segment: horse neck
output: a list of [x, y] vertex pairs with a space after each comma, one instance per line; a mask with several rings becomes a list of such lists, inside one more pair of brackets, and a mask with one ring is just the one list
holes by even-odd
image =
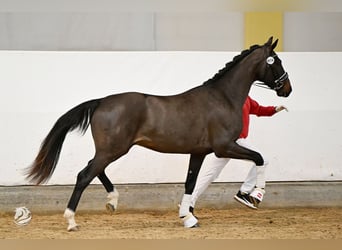
[[227, 72], [225, 74], [221, 79], [219, 87], [224, 95], [235, 104], [239, 107], [242, 106], [246, 99], [250, 90], [252, 83], [257, 79], [257, 73], [260, 61], [260, 56], [258, 57], [257, 53], [253, 54], [253, 53], [249, 55]]

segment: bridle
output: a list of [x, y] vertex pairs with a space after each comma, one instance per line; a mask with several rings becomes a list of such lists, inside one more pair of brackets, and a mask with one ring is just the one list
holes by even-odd
[[268, 68], [270, 69], [273, 75], [276, 80], [274, 80], [274, 86], [273, 88], [269, 87], [266, 83], [262, 82], [254, 82], [253, 84], [256, 86], [268, 89], [276, 90], [276, 91], [282, 88], [283, 87], [285, 82], [288, 78], [288, 73], [285, 71], [281, 76], [277, 78], [276, 74], [272, 66], [274, 64], [275, 60], [274, 58], [278, 56], [275, 53], [275, 55], [267, 57], [266, 60], [266, 67], [264, 75], [265, 77]]

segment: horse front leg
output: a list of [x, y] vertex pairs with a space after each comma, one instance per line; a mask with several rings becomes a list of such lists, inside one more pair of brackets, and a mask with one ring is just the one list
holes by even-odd
[[235, 142], [229, 142], [231, 143], [223, 144], [223, 146], [213, 146], [213, 149], [216, 156], [220, 158], [222, 157], [225, 158], [231, 158], [236, 159], [249, 160], [253, 161], [256, 165], [257, 166], [263, 166], [264, 164], [264, 160], [260, 153], [257, 152], [242, 146], [241, 146]]
[[[232, 158], [249, 160], [254, 161], [254, 165], [251, 169], [245, 181], [240, 189], [243, 193], [249, 194], [250, 200], [249, 202], [243, 201], [237, 194], [234, 198], [245, 205], [253, 209], [257, 209], [259, 204], [262, 200], [265, 193], [265, 187], [266, 183], [265, 174], [265, 168], [268, 162], [264, 160], [261, 154], [251, 149], [249, 145], [245, 141], [241, 139], [234, 143], [230, 143], [225, 149], [215, 152], [218, 157], [228, 157]], [[243, 187], [244, 190], [241, 189]]]
[[119, 193], [107, 176], [104, 171], [97, 176], [105, 188], [107, 192], [108, 193], [107, 198], [106, 208], [108, 212], [112, 213], [116, 211], [118, 205]]
[[197, 155], [191, 154], [189, 164], [186, 181], [185, 184], [185, 192], [182, 199], [179, 210], [179, 217], [183, 220], [185, 228], [186, 227], [193, 227], [197, 225], [198, 220], [194, 217], [193, 212], [194, 207], [191, 207], [191, 195], [193, 191], [196, 184], [196, 182], [201, 166], [205, 157], [205, 155]]
[[189, 164], [186, 181], [185, 184], [185, 194], [191, 195], [194, 189], [199, 172], [203, 162], [206, 155], [197, 155], [191, 154]]

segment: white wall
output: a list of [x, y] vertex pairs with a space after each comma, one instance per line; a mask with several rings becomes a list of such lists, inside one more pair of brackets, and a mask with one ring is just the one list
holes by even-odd
[[141, 51], [156, 50], [163, 51], [167, 50], [224, 51], [240, 51], [243, 46], [243, 13], [233, 12], [131, 12], [31, 12], [4, 12], [0, 12], [0, 50], [61, 50], [108, 51], [112, 50], [117, 51]]
[[299, 51], [307, 51], [311, 52], [320, 51], [341, 51], [342, 34], [341, 30], [342, 18], [342, 12], [306, 12], [302, 13], [294, 12], [284, 12], [283, 37], [284, 51], [290, 51], [294, 52]]
[[[74, 106], [86, 100], [126, 91], [137, 91], [160, 95], [175, 94], [200, 84], [212, 76], [238, 53], [224, 52], [48, 52], [0, 51], [0, 81], [1, 85], [0, 98], [0, 135], [1, 141], [0, 160], [0, 185], [16, 185], [27, 184], [23, 176], [23, 169], [33, 161], [42, 140], [47, 134], [58, 117]], [[342, 101], [339, 77], [342, 63], [342, 53], [279, 53], [284, 66], [289, 73], [293, 88], [293, 94], [287, 99], [277, 97], [273, 91], [253, 87], [250, 95], [264, 105], [283, 104], [289, 108], [289, 113], [283, 112], [271, 118], [253, 118], [251, 122], [251, 140], [267, 155], [270, 162], [267, 174], [267, 181], [325, 180], [342, 180], [342, 165], [339, 156], [341, 152]], [[107, 173], [114, 183], [151, 183], [184, 182], [189, 156], [162, 154], [139, 147], [133, 147], [129, 153], [107, 168]], [[48, 184], [74, 184], [77, 173], [81, 170], [92, 157], [94, 151], [90, 132], [82, 137], [74, 131], [67, 136], [57, 169]], [[233, 161], [224, 170], [218, 181], [242, 181], [249, 168], [249, 162]]]
[[[127, 10], [123, 11], [77, 11], [72, 9], [68, 11], [26, 11], [16, 10], [2, 11], [0, 2], [0, 50], [10, 50], [75, 51], [79, 50], [88, 51], [148, 51], [152, 50], [163, 51], [239, 51], [243, 49], [244, 39], [244, 12], [214, 11], [152, 11], [136, 12]], [[283, 47], [285, 52], [322, 51], [342, 51], [342, 34], [341, 30], [342, 12], [283, 12]], [[112, 5], [114, 1], [109, 1]]]

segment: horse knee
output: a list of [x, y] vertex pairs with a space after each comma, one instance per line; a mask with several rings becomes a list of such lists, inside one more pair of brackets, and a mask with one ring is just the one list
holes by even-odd
[[262, 166], [266, 163], [265, 162], [262, 156], [260, 155], [262, 154], [257, 153], [257, 154], [254, 161], [257, 167], [258, 166]]

